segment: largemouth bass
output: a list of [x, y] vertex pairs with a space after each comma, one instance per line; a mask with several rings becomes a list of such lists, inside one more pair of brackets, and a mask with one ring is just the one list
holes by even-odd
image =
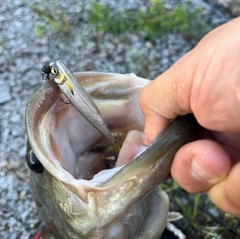
[[[124, 239], [149, 239], [159, 238], [166, 224], [168, 213], [168, 198], [166, 193], [158, 186], [169, 173], [169, 169], [174, 156], [180, 147], [193, 139], [195, 128], [195, 122], [192, 116], [184, 116], [172, 121], [166, 129], [158, 135], [154, 143], [142, 153], [140, 151], [143, 147], [139, 144], [144, 125], [144, 119], [138, 103], [138, 96], [140, 91], [149, 81], [138, 77], [133, 74], [124, 75], [93, 72], [74, 73], [77, 80], [91, 96], [114, 139], [114, 145], [108, 140], [81, 115], [73, 104], [65, 104], [62, 100], [60, 89], [54, 81], [50, 81], [40, 88], [31, 100], [26, 110], [26, 125], [28, 137], [28, 146], [27, 163], [31, 170], [31, 185], [35, 201], [39, 211], [46, 223], [49, 232], [56, 238], [70, 238]], [[123, 143], [129, 131], [131, 130], [124, 144]]]

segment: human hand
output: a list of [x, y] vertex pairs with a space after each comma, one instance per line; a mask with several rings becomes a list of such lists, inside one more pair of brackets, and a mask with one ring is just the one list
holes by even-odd
[[189, 113], [193, 113], [199, 123], [204, 129], [199, 134], [198, 140], [187, 144], [180, 149], [175, 156], [171, 169], [171, 174], [175, 181], [179, 183], [183, 188], [192, 193], [196, 193], [206, 191], [209, 196], [215, 204], [225, 211], [235, 215], [240, 216], [240, 185], [239, 181], [240, 173], [240, 33], [239, 29], [240, 25], [240, 17], [214, 30], [205, 36], [193, 50], [188, 53], [165, 72], [150, 83], [143, 89], [140, 95], [139, 102], [145, 118], [145, 129], [143, 138], [144, 144], [149, 144], [160, 131], [165, 127], [169, 120], [174, 118], [179, 115], [183, 115]]

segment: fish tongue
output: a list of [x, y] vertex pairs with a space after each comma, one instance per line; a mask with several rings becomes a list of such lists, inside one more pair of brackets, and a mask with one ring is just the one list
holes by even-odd
[[123, 143], [123, 145], [120, 151], [116, 162], [115, 167], [121, 166], [125, 164], [127, 164], [132, 161], [139, 155], [144, 152], [147, 148], [147, 146], [143, 145], [141, 139], [143, 133], [139, 131], [135, 130], [131, 130], [133, 131], [128, 132], [127, 136]]

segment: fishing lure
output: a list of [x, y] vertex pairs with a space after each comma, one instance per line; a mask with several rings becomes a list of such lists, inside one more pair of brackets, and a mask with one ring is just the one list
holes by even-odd
[[43, 80], [53, 80], [58, 85], [60, 89], [66, 97], [76, 108], [87, 121], [94, 127], [111, 142], [114, 143], [114, 139], [101, 116], [99, 111], [96, 105], [92, 99], [81, 84], [77, 80], [71, 71], [59, 60], [52, 63], [43, 65], [42, 70], [42, 76]]

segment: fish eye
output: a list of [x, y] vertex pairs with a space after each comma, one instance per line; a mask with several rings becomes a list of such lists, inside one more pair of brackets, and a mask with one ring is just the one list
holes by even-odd
[[26, 158], [26, 161], [28, 166], [30, 170], [37, 174], [42, 174], [44, 169], [43, 165], [41, 163], [36, 156], [32, 150], [28, 153], [28, 154]]
[[58, 70], [54, 67], [51, 67], [51, 73], [55, 75], [59, 74], [58, 73]]

